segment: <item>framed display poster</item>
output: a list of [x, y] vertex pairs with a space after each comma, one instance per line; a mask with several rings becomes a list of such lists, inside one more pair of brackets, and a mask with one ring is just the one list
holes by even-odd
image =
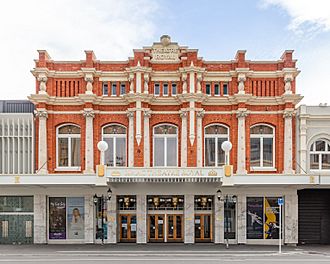
[[66, 239], [66, 198], [64, 197], [50, 197], [49, 200], [49, 239]]
[[263, 231], [263, 221], [264, 209], [263, 207], [264, 201], [263, 197], [248, 197], [247, 200], [247, 228], [247, 239], [263, 239], [264, 236]]
[[67, 213], [68, 225], [67, 223], [68, 229], [68, 238], [71, 239], [84, 239], [84, 198], [82, 197], [70, 197], [68, 198], [67, 199]]
[[279, 237], [279, 214], [278, 197], [265, 197], [264, 202], [264, 238], [267, 239], [278, 239]]

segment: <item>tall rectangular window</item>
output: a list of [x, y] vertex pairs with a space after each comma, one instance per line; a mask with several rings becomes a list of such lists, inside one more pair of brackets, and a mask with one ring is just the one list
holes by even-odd
[[223, 86], [223, 95], [228, 95], [228, 83], [224, 83]]
[[121, 83], [120, 86], [120, 95], [122, 95], [126, 94], [126, 84], [125, 83]]
[[159, 96], [160, 94], [160, 87], [159, 83], [155, 83], [154, 86], [154, 94], [155, 96]]
[[168, 96], [168, 83], [163, 83], [163, 96]]
[[107, 82], [103, 82], [102, 85], [102, 95], [108, 95], [108, 83]]
[[172, 96], [177, 95], [177, 84], [176, 83], [172, 83], [171, 86], [171, 92]]
[[211, 95], [211, 84], [207, 83], [206, 86], [206, 93], [207, 95]]
[[214, 95], [216, 96], [220, 96], [220, 86], [217, 82], [215, 85], [214, 83]]
[[116, 83], [112, 83], [111, 88], [111, 96], [116, 96], [117, 94], [117, 84]]

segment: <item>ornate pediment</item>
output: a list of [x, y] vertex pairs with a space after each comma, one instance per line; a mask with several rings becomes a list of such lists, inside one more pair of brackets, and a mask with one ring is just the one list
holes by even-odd
[[160, 39], [160, 42], [155, 42], [151, 48], [151, 62], [162, 62], [162, 63], [166, 62], [175, 63], [180, 61], [179, 56], [180, 52], [180, 48], [178, 44], [176, 43], [171, 42], [171, 38], [167, 35], [163, 35]]

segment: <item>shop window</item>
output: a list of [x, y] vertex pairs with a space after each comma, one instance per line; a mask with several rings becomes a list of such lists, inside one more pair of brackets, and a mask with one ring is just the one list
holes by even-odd
[[278, 199], [279, 197], [247, 197], [247, 209], [246, 216], [247, 220], [246, 225], [247, 239], [279, 239], [279, 212]]
[[273, 169], [274, 167], [275, 148], [274, 141], [274, 128], [268, 125], [257, 125], [250, 128], [250, 164], [251, 170]]
[[78, 126], [69, 124], [71, 125], [65, 125], [57, 128], [57, 168], [65, 169], [69, 169], [80, 170], [81, 158], [80, 159], [81, 144], [80, 140], [81, 134], [81, 130]]
[[317, 140], [311, 145], [310, 150], [310, 169], [313, 170], [330, 170], [330, 145], [328, 141], [324, 140]]
[[205, 128], [204, 136], [205, 140], [205, 146], [204, 144], [205, 153], [204, 157], [205, 161], [205, 166], [215, 166], [215, 167], [219, 166], [223, 166], [225, 163], [225, 152], [222, 150], [221, 145], [223, 142], [229, 140], [229, 129], [226, 127], [222, 125], [210, 125]]
[[108, 144], [108, 148], [105, 153], [105, 163], [107, 166], [114, 167], [125, 167], [126, 165], [126, 151], [127, 153], [126, 144], [126, 128], [123, 126], [117, 124], [113, 124], [107, 126], [103, 128], [103, 140], [107, 142]]
[[33, 212], [33, 196], [0, 196], [0, 212]]
[[153, 140], [153, 162], [154, 166], [159, 166], [163, 167], [172, 166], [177, 166], [178, 162], [178, 130], [176, 126], [164, 124], [165, 125], [159, 125], [154, 127]]
[[85, 230], [84, 226], [85, 210], [85, 206], [84, 208], [85, 201], [84, 197], [49, 197], [49, 229], [48, 231], [49, 239], [54, 240], [77, 239], [84, 239]]

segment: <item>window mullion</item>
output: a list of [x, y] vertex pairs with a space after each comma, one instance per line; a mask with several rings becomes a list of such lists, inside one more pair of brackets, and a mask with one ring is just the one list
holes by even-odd
[[260, 140], [260, 166], [263, 167], [263, 138], [261, 135]]
[[117, 137], [113, 136], [113, 160], [114, 164], [113, 162], [113, 167], [116, 167], [116, 138]]
[[71, 137], [68, 137], [68, 166], [71, 167]]
[[215, 137], [215, 167], [218, 167], [218, 139], [219, 138]]
[[164, 152], [164, 166], [167, 167], [167, 138], [165, 135], [164, 145], [165, 143]]

